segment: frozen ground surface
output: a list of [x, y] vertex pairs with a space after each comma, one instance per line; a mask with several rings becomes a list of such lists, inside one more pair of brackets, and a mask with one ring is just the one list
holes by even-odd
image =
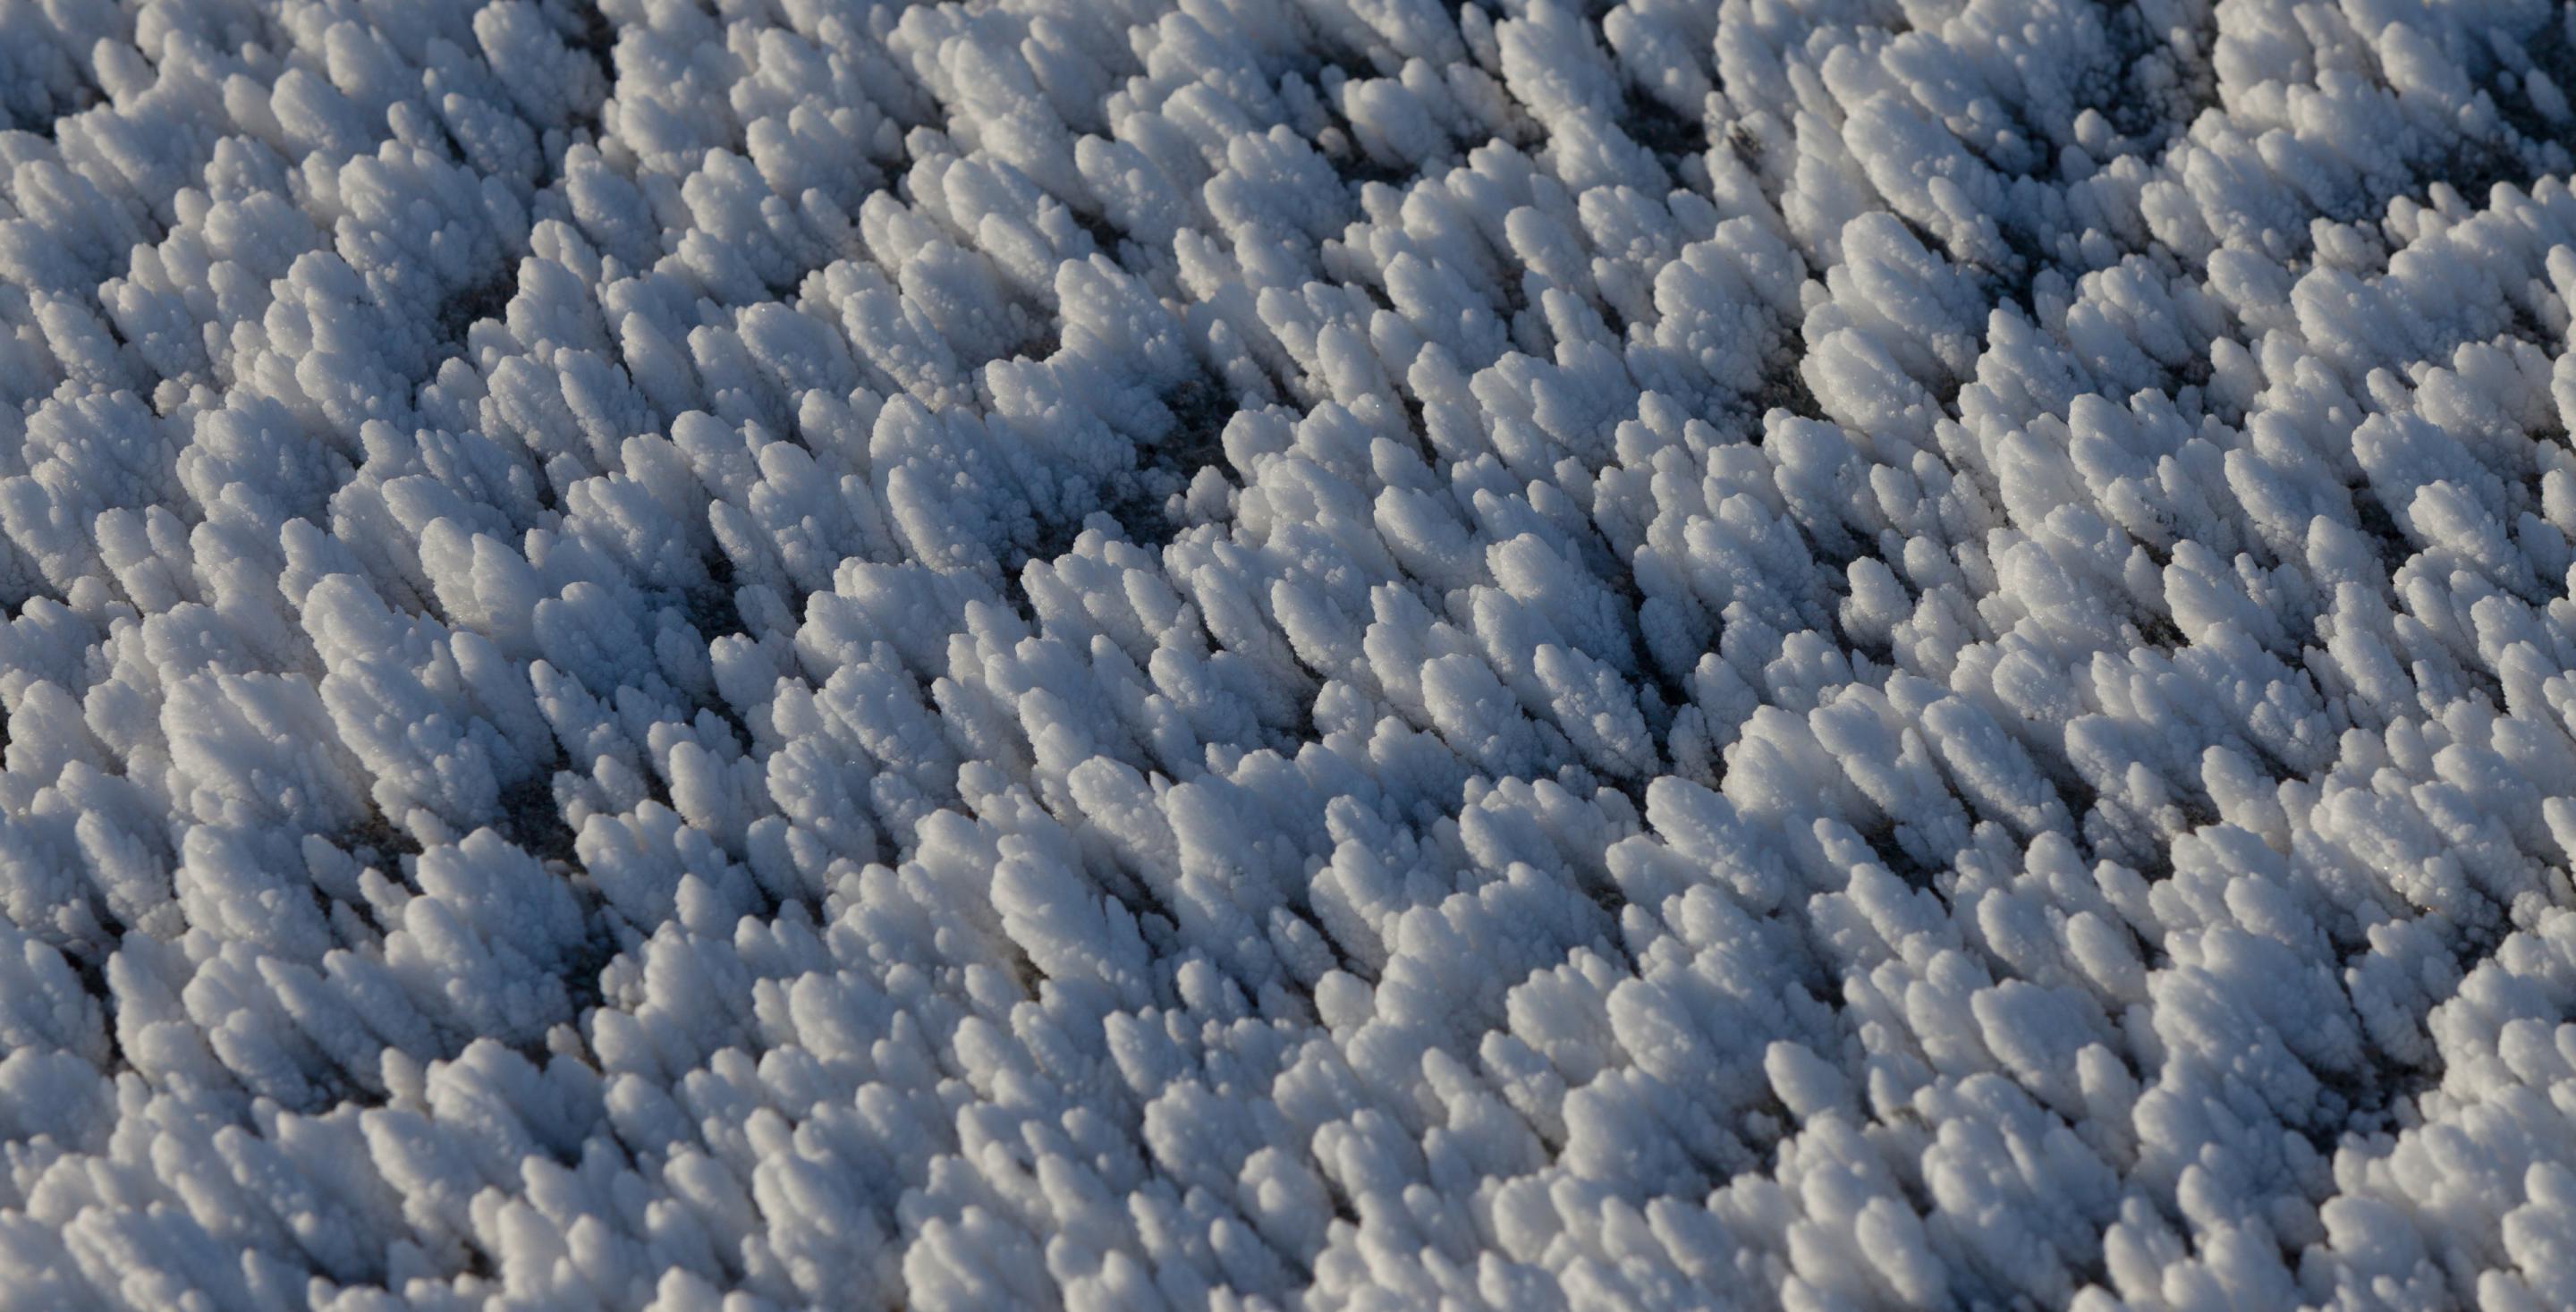
[[907, 8], [864, 0], [0, 1], [0, 1308], [1698, 1308], [2569, 1308], [2576, 1295], [2576, 602], [2570, 11], [2538, 0], [1594, 0], [1004, 0]]

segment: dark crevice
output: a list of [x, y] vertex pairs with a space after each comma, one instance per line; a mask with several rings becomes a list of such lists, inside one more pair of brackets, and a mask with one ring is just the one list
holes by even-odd
[[542, 862], [575, 863], [574, 834], [564, 819], [552, 787], [553, 769], [542, 769], [502, 789], [499, 800], [500, 818], [495, 828], [505, 839]]
[[[132, 1070], [130, 1059], [123, 1049], [120, 1028], [117, 1024], [118, 999], [105, 973], [110, 954], [104, 950], [82, 950], [62, 949], [60, 955], [73, 971], [84, 993], [98, 1003], [104, 1022], [101, 1027], [108, 1050], [108, 1062], [105, 1073], [113, 1079]], [[126, 927], [102, 907], [106, 942], [113, 943], [122, 937]]]
[[1710, 146], [1705, 122], [1684, 116], [1660, 99], [1633, 89], [1626, 99], [1626, 111], [1617, 124], [1630, 139], [1647, 150], [1669, 167], [1682, 159], [1704, 154]]
[[[603, 931], [586, 935], [572, 959], [557, 970], [556, 977], [564, 987], [570, 1015], [578, 1020], [607, 1003], [601, 977], [623, 950], [614, 935]], [[585, 881], [580, 890], [586, 913], [595, 915], [595, 899]]]
[[515, 259], [505, 259], [498, 268], [481, 280], [450, 292], [433, 312], [434, 336], [444, 351], [452, 352], [462, 349], [471, 326], [483, 320], [501, 318], [517, 290], [518, 265]]
[[337, 844], [362, 866], [398, 867], [401, 859], [420, 855], [424, 848], [407, 830], [395, 826], [380, 807], [371, 804], [365, 818], [342, 834]]
[[[2564, 97], [2576, 92], [2576, 42], [2571, 42], [2567, 24], [2554, 15], [2521, 41], [2518, 50], [2535, 71], [2545, 75]], [[2517, 86], [2510, 92], [2500, 85], [2485, 86], [2504, 124], [2522, 138], [2539, 145], [2567, 145], [2570, 135], [2570, 124], [2545, 119], [2533, 106], [2523, 78], [2517, 74]], [[2508, 70], [2499, 68], [2487, 82], [2497, 83]], [[2463, 195], [2474, 201], [2478, 197], [2464, 191]]]
[[[1095, 513], [1106, 514], [1131, 544], [1155, 551], [1170, 542], [1186, 524], [1176, 502], [1185, 495], [1201, 470], [1223, 463], [1223, 432], [1240, 405], [1217, 378], [1203, 374], [1165, 392], [1160, 398], [1175, 422], [1161, 438], [1135, 446], [1136, 465], [1107, 479]], [[1004, 565], [1004, 590], [1014, 607], [1030, 615], [1019, 573], [1029, 561], [1051, 560], [1071, 550], [1089, 516], [1042, 516], [1031, 544]]]
[[1104, 215], [1096, 215], [1077, 208], [1067, 207], [1073, 223], [1087, 235], [1102, 254], [1116, 260], [1121, 243], [1125, 240], [1125, 234]]
[[1942, 868], [1927, 864], [1909, 851], [1897, 833], [1897, 825], [1893, 818], [1885, 818], [1861, 836], [1885, 868], [1912, 889], [1935, 889]]
[[706, 586], [690, 589], [682, 599], [682, 616], [706, 642], [711, 643], [720, 638], [745, 633], [749, 628], [740, 611], [733, 560], [724, 550], [718, 549], [704, 562], [709, 578]]
[[1328, 156], [1338, 176], [1355, 190], [1372, 182], [1400, 188], [1418, 178], [1420, 174], [1417, 169], [1381, 163], [1354, 141], [1348, 151], [1337, 157]]
[[57, 142], [57, 125], [63, 119], [74, 117], [103, 102], [105, 98], [89, 77], [88, 70], [75, 63], [69, 67], [75, 81], [67, 96], [50, 95], [40, 91], [46, 102], [41, 106], [28, 106], [9, 112], [5, 123], [0, 123], [0, 129], [24, 131], [50, 142]]
[[567, 47], [588, 57], [599, 71], [603, 79], [613, 85], [615, 78], [613, 52], [617, 37], [614, 27], [595, 0], [567, 0], [561, 9], [570, 26], [565, 35]]
[[[1803, 375], [1800, 365], [1806, 355], [1803, 343], [1798, 341], [1783, 353], [1780, 363], [1764, 371], [1762, 388], [1747, 400], [1757, 419], [1776, 409], [1802, 418], [1827, 422], [1828, 417]], [[1761, 433], [1758, 424], [1751, 438], [1755, 445], [1760, 445]]]

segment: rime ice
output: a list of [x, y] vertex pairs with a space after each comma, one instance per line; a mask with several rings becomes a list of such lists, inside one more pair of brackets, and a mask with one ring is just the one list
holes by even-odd
[[1722, 0], [1021, 0], [905, 6], [869, 0], [161, 0], [0, 5], [0, 1308], [1213, 1308], [2561, 1308], [2576, 1302], [2576, 352], [2576, 195], [2566, 183], [2576, 12], [2536, 0]]

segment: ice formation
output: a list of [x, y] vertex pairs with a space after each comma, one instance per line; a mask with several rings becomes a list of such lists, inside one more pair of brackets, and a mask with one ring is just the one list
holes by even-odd
[[1023, 0], [0, 0], [0, 1309], [1573, 1308], [2565, 1308], [2576, 1304], [2576, 450], [2576, 196], [2567, 185], [2576, 8], [2534, 0]]

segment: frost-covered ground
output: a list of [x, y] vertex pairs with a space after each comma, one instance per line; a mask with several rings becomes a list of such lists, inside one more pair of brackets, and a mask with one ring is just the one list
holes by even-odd
[[2539, 0], [984, 0], [910, 8], [867, 0], [0, 0], [0, 1270], [0, 1309], [1881, 1307], [2562, 1309], [2576, 1303], [2576, 451], [2576, 197], [2567, 186], [2576, 11]]

